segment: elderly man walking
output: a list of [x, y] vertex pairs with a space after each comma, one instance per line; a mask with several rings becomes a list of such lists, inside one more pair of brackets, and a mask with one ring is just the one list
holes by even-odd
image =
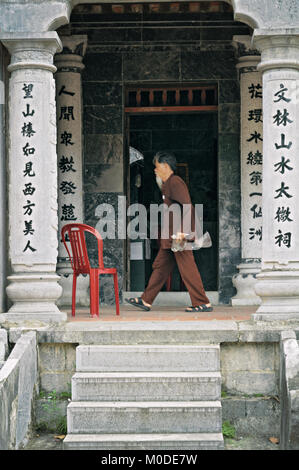
[[[173, 219], [168, 219], [169, 223], [167, 227], [168, 237], [162, 237], [159, 251], [153, 265], [153, 270], [147, 286], [141, 297], [125, 299], [130, 305], [135, 306], [144, 310], [149, 311], [154, 300], [167, 280], [175, 265], [177, 263], [181, 277], [189, 293], [192, 305], [185, 310], [188, 312], [203, 312], [212, 311], [213, 309], [205, 292], [200, 274], [197, 268], [192, 250], [175, 251], [171, 251], [172, 241], [171, 235], [176, 235], [176, 240], [182, 242], [186, 240], [187, 234], [180, 231], [176, 231], [173, 223]], [[194, 208], [192, 204], [188, 188], [182, 178], [174, 174], [176, 167], [176, 159], [173, 154], [165, 152], [158, 152], [155, 156], [153, 162], [155, 166], [154, 170], [157, 182], [160, 187], [162, 192], [163, 202], [169, 207], [173, 204], [186, 205], [191, 209], [194, 221]], [[162, 234], [164, 232], [162, 224]]]

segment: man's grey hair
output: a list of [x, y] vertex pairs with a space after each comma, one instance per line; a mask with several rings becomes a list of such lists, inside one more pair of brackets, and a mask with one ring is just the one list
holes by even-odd
[[164, 151], [160, 151], [156, 153], [153, 159], [153, 164], [155, 164], [155, 162], [162, 163], [167, 163], [174, 172], [176, 169], [176, 165], [177, 163], [175, 155], [172, 153]]

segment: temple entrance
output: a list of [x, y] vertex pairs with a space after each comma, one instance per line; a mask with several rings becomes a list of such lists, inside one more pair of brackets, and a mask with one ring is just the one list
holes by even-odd
[[[127, 114], [127, 146], [128, 160], [127, 183], [127, 197], [129, 204], [139, 203], [145, 206], [149, 212], [150, 203], [162, 204], [160, 189], [156, 183], [152, 161], [155, 153], [160, 150], [166, 150], [174, 152], [178, 161], [177, 174], [183, 178], [188, 186], [193, 204], [203, 204], [203, 230], [210, 233], [213, 245], [209, 248], [194, 251], [195, 259], [203, 280], [206, 291], [218, 291], [218, 242], [217, 165], [217, 110], [207, 111], [172, 113], [167, 112]], [[149, 240], [149, 225], [146, 239], [128, 240], [127, 249], [127, 266], [128, 270], [127, 285], [127, 290], [133, 292], [143, 291], [148, 281], [152, 271], [152, 264], [157, 254], [159, 247], [159, 240]], [[178, 292], [187, 291], [180, 277], [176, 266], [162, 291]]]

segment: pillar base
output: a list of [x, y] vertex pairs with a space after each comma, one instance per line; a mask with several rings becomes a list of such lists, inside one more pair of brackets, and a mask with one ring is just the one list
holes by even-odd
[[67, 322], [67, 313], [59, 311], [55, 312], [23, 312], [9, 312], [2, 314], [2, 318], [0, 319], [0, 323], [5, 327], [12, 327], [17, 326], [32, 327], [36, 326], [40, 327], [54, 325], [59, 325], [63, 324]]
[[257, 281], [255, 285], [255, 293], [261, 297], [261, 304], [257, 310], [252, 316], [253, 320], [277, 321], [294, 320], [299, 320], [299, 271], [279, 270], [281, 271], [263, 271], [256, 275]]
[[[58, 299], [57, 304], [60, 307], [71, 307], [72, 303], [73, 272], [71, 268], [57, 268], [57, 273], [59, 276], [59, 284], [62, 288], [62, 296]], [[76, 305], [83, 307], [89, 307], [90, 303], [89, 286], [89, 275], [80, 275], [77, 277], [76, 296]]]
[[55, 274], [42, 274], [18, 273], [8, 277], [9, 284], [6, 290], [9, 298], [13, 303], [10, 309], [5, 315], [5, 320], [10, 323], [16, 323], [37, 322], [44, 324], [55, 323], [61, 323], [67, 321], [67, 314], [59, 310], [56, 303], [62, 292], [62, 288], [58, 283], [59, 277]]
[[261, 305], [261, 298], [257, 296], [255, 292], [254, 287], [257, 281], [256, 276], [260, 271], [260, 263], [242, 263], [237, 266], [240, 272], [234, 275], [232, 279], [233, 284], [237, 290], [237, 295], [231, 298], [231, 306], [240, 306]]

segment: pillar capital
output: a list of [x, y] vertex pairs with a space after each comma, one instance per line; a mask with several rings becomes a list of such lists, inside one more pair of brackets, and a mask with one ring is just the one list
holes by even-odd
[[60, 37], [62, 44], [63, 47], [62, 54], [72, 54], [79, 55], [83, 57], [84, 57], [86, 50], [87, 46], [88, 36], [86, 35], [72, 35], [68, 36], [62, 36]]
[[283, 69], [294, 69], [298, 70], [299, 66], [299, 28], [290, 28], [288, 29], [278, 29], [274, 30], [262, 29], [255, 29], [253, 36], [253, 44], [261, 53], [261, 61], [257, 69], [263, 72], [269, 70], [285, 68]]
[[82, 61], [86, 51], [87, 43], [88, 38], [87, 35], [75, 35], [73, 36], [61, 36], [62, 48], [61, 52], [56, 54], [54, 60], [57, 71], [62, 72], [69, 72], [73, 71], [76, 72], [80, 72], [84, 69], [84, 65]]
[[54, 30], [49, 32], [41, 33], [6, 33], [0, 34], [0, 39], [4, 46], [7, 48], [11, 55], [11, 62], [7, 69], [11, 72], [20, 69], [42, 69], [51, 71], [52, 73], [56, 71], [56, 68], [53, 63], [53, 57], [56, 52], [60, 52], [62, 49], [62, 44], [57, 33]]
[[252, 36], [246, 35], [234, 35], [232, 43], [235, 49], [235, 52], [238, 62], [235, 67], [241, 72], [247, 72], [256, 71], [256, 68], [261, 59], [259, 50], [253, 48], [252, 43]]

